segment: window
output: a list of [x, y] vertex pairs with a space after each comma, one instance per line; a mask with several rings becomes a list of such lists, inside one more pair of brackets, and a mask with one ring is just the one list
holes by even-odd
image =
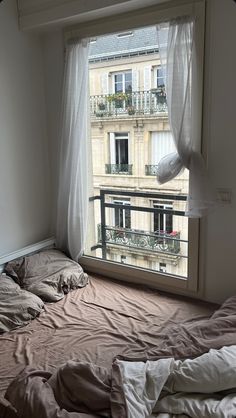
[[[114, 225], [115, 227], [126, 228], [131, 228], [131, 223], [130, 210], [126, 209], [119, 208], [115, 208], [114, 211]], [[113, 200], [113, 203], [118, 205], [129, 206], [131, 202], [127, 201], [123, 201], [122, 199], [117, 198]]]
[[[154, 227], [154, 232], [158, 234], [166, 234], [164, 233], [170, 234], [173, 230], [173, 216], [171, 213], [155, 212], [154, 215], [154, 223], [153, 221]], [[173, 210], [173, 206], [174, 205], [165, 203], [166, 204], [161, 204], [158, 202], [153, 201], [153, 207], [163, 210]]]
[[[107, 22], [107, 36], [105, 27], [90, 28], [92, 35], [97, 37], [96, 48], [97, 63], [91, 55], [90, 69], [91, 77], [90, 89], [91, 121], [91, 140], [93, 152], [93, 189], [91, 195], [95, 197], [93, 203], [95, 232], [87, 245], [85, 266], [96, 269], [100, 266], [103, 271], [117, 278], [122, 274], [133, 279], [139, 278], [142, 283], [155, 284], [172, 290], [176, 288], [193, 291], [197, 290], [198, 226], [197, 221], [185, 218], [184, 213], [189, 181], [187, 171], [182, 172], [179, 177], [164, 185], [159, 186], [154, 175], [147, 177], [146, 166], [156, 166], [163, 156], [175, 151], [171, 133], [165, 96], [160, 97], [159, 93], [163, 87], [165, 75], [160, 66], [160, 56], [155, 37], [156, 33], [156, 25], [160, 20], [158, 12], [154, 15], [149, 14], [145, 17], [138, 16], [125, 27], [120, 19], [116, 33], [112, 33], [111, 23]], [[203, 10], [200, 0], [194, 8], [197, 17], [196, 22], [198, 35], [196, 46], [200, 60], [198, 68], [202, 68]], [[182, 4], [179, 11], [178, 6], [161, 12], [163, 21], [181, 16], [185, 16], [193, 13], [193, 6]], [[201, 127], [201, 109], [193, 107], [196, 114], [196, 125]], [[122, 33], [132, 32], [132, 36], [117, 36]], [[97, 232], [97, 227], [101, 224], [101, 236]], [[98, 112], [98, 106], [102, 101], [103, 109]], [[117, 103], [117, 97], [120, 92], [121, 103]], [[118, 262], [113, 265], [110, 255]], [[132, 111], [133, 116], [127, 112], [130, 106]], [[126, 97], [131, 97], [131, 105], [127, 101]], [[125, 264], [121, 266], [124, 260], [122, 256], [127, 257]], [[139, 22], [139, 26], [134, 27], [133, 22]], [[201, 99], [201, 87], [198, 93]], [[104, 163], [106, 168], [104, 176]]]
[[109, 133], [110, 162], [110, 164], [106, 164], [106, 174], [132, 174], [132, 167], [129, 163], [129, 137], [128, 133], [114, 132], [116, 133]]
[[166, 263], [160, 262], [159, 265], [159, 271], [165, 273], [167, 272]]
[[157, 166], [159, 162], [164, 156], [173, 152], [175, 152], [176, 149], [173, 140], [172, 135], [170, 131], [158, 131], [156, 132], [151, 132], [150, 134], [149, 157], [149, 162], [150, 163], [145, 166], [145, 174], [148, 175], [156, 175], [157, 167]]
[[172, 152], [175, 152], [176, 150], [173, 140], [172, 135], [170, 131], [158, 131], [156, 132], [151, 132], [151, 160], [151, 164], [158, 164], [159, 161], [166, 155]]
[[133, 36], [133, 32], [131, 31], [126, 31], [128, 32], [124, 32], [117, 35], [117, 38], [123, 38]]
[[114, 75], [114, 93], [131, 93], [132, 91], [132, 71], [126, 71], [128, 72], [123, 72], [115, 74]]
[[157, 89], [159, 87], [164, 87], [165, 83], [166, 69], [164, 68], [158, 67], [156, 71], [156, 85]]

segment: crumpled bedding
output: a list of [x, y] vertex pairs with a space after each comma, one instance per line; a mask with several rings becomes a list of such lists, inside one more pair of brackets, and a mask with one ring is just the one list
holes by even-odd
[[60, 251], [55, 249], [47, 249], [31, 255], [19, 258], [10, 262], [6, 266], [5, 271], [24, 289], [35, 294], [36, 295], [46, 302], [55, 302], [63, 298], [65, 294], [72, 290], [83, 287], [88, 284], [88, 276], [77, 262], [73, 261]]
[[[236, 346], [231, 346], [216, 350], [212, 350], [194, 359], [189, 359], [182, 361], [171, 358], [154, 361], [140, 362], [133, 362], [117, 361], [116, 373], [120, 373], [120, 378], [122, 383], [119, 387], [125, 400], [123, 404], [123, 411], [118, 415], [130, 418], [146, 418], [152, 416], [160, 418], [165, 414], [165, 418], [182, 417], [201, 418], [232, 418], [236, 416]], [[114, 414], [114, 418], [119, 416]]]
[[35, 295], [31, 293], [21, 289], [19, 285], [15, 283], [13, 279], [4, 274], [0, 274], [0, 333], [12, 330], [22, 326], [26, 325], [43, 311], [44, 304], [42, 300]]
[[185, 417], [198, 418], [232, 418], [236, 416], [236, 345], [216, 350], [212, 350], [195, 359], [182, 361], [169, 358], [144, 362], [129, 362], [115, 359], [111, 372], [104, 368], [88, 363], [70, 361], [58, 369], [54, 374], [27, 368], [12, 382], [5, 395], [18, 412], [19, 417], [30, 418], [80, 418], [84, 417], [91, 418], [98, 416], [110, 418], [148, 418], [152, 417], [163, 418]]
[[[47, 391], [43, 398], [37, 400], [43, 418], [56, 406], [54, 417], [97, 418], [103, 416], [108, 407], [106, 403], [108, 398], [110, 403], [110, 378], [119, 387], [119, 371], [116, 372], [117, 363], [114, 359], [134, 362], [174, 358], [179, 359], [194, 358], [208, 352], [211, 348], [219, 349], [225, 346], [236, 345], [236, 296], [230, 298], [215, 312], [215, 307], [171, 295], [160, 294], [156, 291], [137, 288], [97, 277], [90, 277], [90, 285], [78, 291], [71, 292], [61, 301], [46, 306], [46, 311], [22, 332], [17, 331], [9, 334], [7, 338], [0, 337], [0, 357], [2, 364], [0, 382], [3, 393], [16, 376], [26, 366], [25, 373], [30, 373], [28, 382], [33, 381], [38, 384], [38, 392], [34, 391], [37, 399], [41, 385], [52, 390], [53, 396], [50, 408], [43, 406], [42, 402], [46, 401]], [[68, 360], [75, 362], [77, 367], [82, 365], [82, 385], [76, 384], [76, 391], [72, 391], [63, 371], [60, 379], [54, 378], [56, 371], [62, 370], [61, 365], [65, 364], [73, 366]], [[96, 390], [97, 384], [86, 385], [86, 364], [93, 365], [94, 372], [90, 373], [100, 385], [100, 414], [97, 413]], [[118, 418], [125, 417], [122, 409], [122, 390], [115, 390], [112, 384], [112, 414], [116, 405]], [[55, 398], [53, 385], [61, 382], [64, 395]], [[27, 414], [27, 408], [24, 404], [24, 391], [19, 411]], [[87, 404], [85, 404], [83, 388], [87, 387], [86, 394]], [[85, 409], [73, 410], [77, 403]], [[16, 397], [14, 402], [20, 399], [16, 390]], [[14, 355], [7, 355], [6, 351]], [[96, 368], [100, 367], [98, 374]], [[106, 395], [101, 397], [101, 392]]]

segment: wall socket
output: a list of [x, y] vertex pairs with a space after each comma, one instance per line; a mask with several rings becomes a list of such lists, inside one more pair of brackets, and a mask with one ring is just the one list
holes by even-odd
[[231, 204], [232, 202], [232, 190], [228, 188], [217, 188], [217, 199], [220, 203], [225, 204]]

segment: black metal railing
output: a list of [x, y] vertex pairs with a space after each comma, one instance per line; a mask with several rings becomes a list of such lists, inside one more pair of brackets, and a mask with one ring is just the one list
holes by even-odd
[[[117, 190], [109, 189], [100, 189], [100, 195], [91, 197], [89, 201], [100, 200], [101, 222], [97, 225], [98, 239], [97, 244], [92, 247], [91, 250], [102, 249], [102, 258], [107, 259], [107, 246], [109, 245], [125, 247], [130, 249], [146, 251], [149, 253], [155, 253], [160, 252], [172, 256], [187, 258], [187, 254], [181, 254], [181, 243], [189, 244], [187, 240], [181, 238], [180, 231], [175, 231], [168, 233], [165, 231], [156, 231], [154, 232], [128, 228], [123, 228], [115, 226], [107, 225], [106, 220], [106, 209], [111, 208], [115, 210], [127, 210], [127, 206], [122, 204], [106, 202], [106, 196], [120, 198], [129, 198], [133, 197], [146, 199], [150, 205], [150, 200], [162, 202], [186, 201], [186, 195], [179, 195], [155, 193]], [[129, 211], [139, 211], [153, 214], [157, 214], [177, 216], [185, 216], [185, 212], [181, 210], [154, 206], [153, 207], [136, 205], [130, 204], [128, 207]]]
[[129, 93], [119, 93], [107, 95], [102, 95], [90, 96], [90, 109], [92, 118], [117, 117], [133, 117], [149, 115], [161, 113], [167, 113], [167, 106], [165, 89], [162, 87], [156, 89], [152, 89], [148, 91], [140, 91]]
[[[108, 244], [115, 244], [136, 249], [141, 249], [162, 252], [167, 252], [177, 254], [180, 252], [180, 232], [174, 231], [172, 233], [168, 233], [164, 231], [159, 231], [154, 233], [149, 231], [143, 231], [135, 229], [122, 228], [118, 227], [111, 227], [105, 226], [106, 242]], [[98, 238], [98, 242], [102, 243], [102, 236], [101, 231], [102, 225], [98, 223], [97, 228]]]
[[108, 174], [123, 174], [132, 175], [132, 165], [128, 164], [105, 164], [105, 173]]
[[145, 175], [149, 176], [153, 176], [157, 175], [157, 169], [158, 165], [145, 165]]

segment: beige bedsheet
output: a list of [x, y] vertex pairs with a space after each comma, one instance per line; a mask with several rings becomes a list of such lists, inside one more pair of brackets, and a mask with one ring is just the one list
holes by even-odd
[[157, 291], [137, 287], [90, 276], [90, 282], [87, 287], [71, 292], [62, 300], [56, 303], [46, 305], [45, 312], [24, 328], [0, 335], [0, 396], [4, 394], [11, 381], [26, 365], [52, 372], [68, 360], [73, 359], [94, 363], [100, 366], [110, 367], [113, 359], [116, 355], [142, 357], [147, 353], [151, 355], [153, 351], [168, 333], [167, 328], [179, 323], [191, 323], [202, 318], [210, 316], [216, 307], [214, 306], [183, 298], [162, 294]]

